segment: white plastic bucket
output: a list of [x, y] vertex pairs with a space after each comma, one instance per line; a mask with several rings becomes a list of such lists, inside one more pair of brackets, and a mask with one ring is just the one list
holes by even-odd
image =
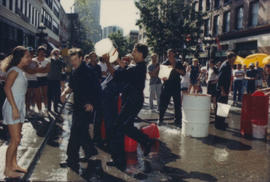
[[184, 95], [183, 100], [183, 120], [182, 135], [186, 136], [197, 137], [199, 138], [208, 136], [208, 130], [210, 118], [210, 112], [211, 96], [209, 95]]
[[223, 117], [227, 118], [228, 117], [231, 106], [232, 105], [221, 103], [217, 103], [217, 116]]
[[97, 56], [101, 57], [106, 54], [109, 54], [110, 58], [110, 61], [111, 63], [117, 60], [118, 56], [119, 55], [117, 50], [114, 46], [112, 41], [108, 38], [101, 40], [95, 44], [95, 51], [97, 55]]
[[266, 132], [266, 130], [267, 126], [265, 125], [260, 125], [252, 124], [252, 131], [253, 137], [257, 139], [261, 139], [265, 138]]
[[183, 120], [182, 131], [182, 135], [186, 136], [190, 136], [195, 138], [199, 138], [206, 137], [208, 136], [208, 132], [209, 124], [204, 123], [202, 124], [203, 123], [198, 123], [190, 122]]

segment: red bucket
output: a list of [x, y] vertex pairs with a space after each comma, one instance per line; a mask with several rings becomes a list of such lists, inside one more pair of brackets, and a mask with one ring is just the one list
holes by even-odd
[[252, 95], [245, 95], [244, 94], [242, 103], [241, 122], [241, 134], [244, 135], [252, 135], [252, 123], [258, 125], [267, 125], [268, 121], [269, 98], [268, 96], [260, 96], [263, 94], [260, 92], [256, 92]]
[[126, 162], [127, 166], [132, 166], [137, 164], [138, 162], [138, 160], [137, 153], [127, 153], [126, 156]]
[[144, 134], [148, 135], [148, 137], [152, 139], [156, 139], [160, 137], [159, 130], [156, 124], [153, 123], [149, 125], [141, 128], [141, 130]]
[[102, 119], [101, 128], [101, 137], [104, 141], [106, 138], [106, 132], [104, 119]]
[[136, 152], [137, 151], [137, 147], [138, 145], [137, 141], [134, 140], [126, 136], [125, 135], [124, 141], [125, 139], [124, 143], [125, 141], [125, 152]]

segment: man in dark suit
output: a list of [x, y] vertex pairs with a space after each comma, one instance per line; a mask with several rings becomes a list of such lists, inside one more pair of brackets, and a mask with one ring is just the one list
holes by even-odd
[[[236, 54], [232, 52], [228, 52], [227, 55], [227, 59], [221, 66], [219, 70], [218, 80], [217, 87], [217, 102], [227, 104], [228, 102], [228, 98], [230, 91], [231, 82], [232, 76], [232, 68], [236, 59]], [[226, 130], [227, 126], [227, 125], [225, 122], [225, 118], [216, 115], [215, 123], [215, 127], [218, 129], [222, 130]]]
[[68, 93], [73, 92], [74, 96], [73, 115], [73, 120], [70, 137], [67, 150], [67, 157], [66, 163], [62, 163], [60, 167], [70, 167], [75, 170], [79, 170], [79, 150], [81, 146], [84, 151], [87, 159], [88, 158], [93, 155], [97, 154], [97, 152], [93, 145], [89, 132], [89, 127], [91, 115], [94, 110], [99, 110], [101, 106], [100, 99], [101, 90], [99, 82], [93, 70], [87, 66], [85, 62], [83, 62], [82, 51], [76, 48], [71, 48], [69, 52], [71, 63], [74, 69], [71, 76], [69, 84], [69, 89], [65, 90], [61, 97], [61, 101], [64, 102], [65, 98]]

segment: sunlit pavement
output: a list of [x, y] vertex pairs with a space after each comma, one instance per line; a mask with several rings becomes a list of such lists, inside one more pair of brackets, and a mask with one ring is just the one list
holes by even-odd
[[[170, 124], [159, 127], [160, 133], [160, 143], [153, 148], [153, 152], [145, 159], [139, 146], [136, 153], [127, 154], [127, 170], [123, 172], [113, 167], [106, 166], [106, 162], [110, 160], [110, 156], [105, 152], [99, 149], [99, 154], [91, 159], [87, 173], [90, 175], [80, 175], [69, 169], [64, 169], [59, 167], [59, 163], [66, 159], [65, 155], [69, 134], [69, 129], [71, 122], [71, 116], [68, 106], [62, 115], [64, 119], [63, 127], [63, 131], [59, 140], [61, 145], [58, 147], [53, 147], [46, 145], [29, 178], [32, 181], [104, 181], [108, 182], [119, 181], [130, 181], [153, 182], [164, 181], [168, 182], [189, 181], [231, 181], [270, 182], [270, 144], [262, 140], [254, 140], [241, 137], [239, 130], [240, 128], [240, 108], [232, 107], [228, 120], [229, 128], [226, 132], [214, 129], [213, 123], [210, 124], [208, 137], [201, 139], [182, 136], [179, 129]], [[23, 129], [23, 138], [18, 153], [19, 163], [24, 167], [28, 167], [37, 151], [44, 139], [37, 136], [35, 131], [30, 123], [25, 123]], [[139, 116], [144, 119], [154, 119], [158, 118], [157, 112], [149, 111], [148, 102], [148, 98], [146, 98], [144, 107]], [[5, 151], [7, 146], [4, 142], [0, 148], [0, 180], [4, 179], [3, 172], [5, 157]], [[166, 117], [170, 119], [173, 106], [171, 105]], [[103, 169], [96, 169], [93, 164], [100, 163]], [[87, 164], [81, 163], [81, 168], [87, 168]], [[140, 123], [139, 125], [147, 125], [147, 123]], [[148, 92], [146, 88], [146, 97]]]

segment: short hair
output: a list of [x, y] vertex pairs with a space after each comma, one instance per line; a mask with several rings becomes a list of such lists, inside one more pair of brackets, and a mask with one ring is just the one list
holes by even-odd
[[78, 55], [78, 57], [83, 57], [83, 53], [81, 49], [79, 48], [72, 48], [68, 50], [68, 54], [70, 57], [76, 55]]
[[175, 54], [175, 51], [174, 50], [170, 48], [170, 49], [167, 50], [167, 53], [171, 52]]
[[143, 54], [143, 58], [145, 59], [148, 55], [149, 49], [148, 51], [148, 46], [144, 44], [140, 43], [136, 43], [138, 44], [135, 44], [135, 49], [136, 47], [137, 51]]
[[210, 64], [215, 64], [215, 63], [214, 59], [211, 59], [210, 62]]
[[59, 52], [60, 54], [60, 49], [56, 48], [55, 48], [51, 51], [51, 55], [52, 55], [56, 52]]
[[159, 56], [155, 53], [152, 53], [151, 56], [151, 57], [155, 56]]
[[84, 59], [90, 58], [90, 55], [88, 54], [87, 53], [84, 57]]
[[194, 58], [193, 57], [192, 62], [198, 62], [200, 61], [196, 58]]
[[236, 55], [234, 52], [230, 51], [228, 52], [227, 53], [227, 58], [230, 59], [237, 56]]
[[37, 52], [42, 51], [47, 51], [47, 48], [44, 46], [42, 45], [38, 47]]
[[91, 56], [94, 54], [96, 55], [95, 51], [91, 51], [88, 55]]

